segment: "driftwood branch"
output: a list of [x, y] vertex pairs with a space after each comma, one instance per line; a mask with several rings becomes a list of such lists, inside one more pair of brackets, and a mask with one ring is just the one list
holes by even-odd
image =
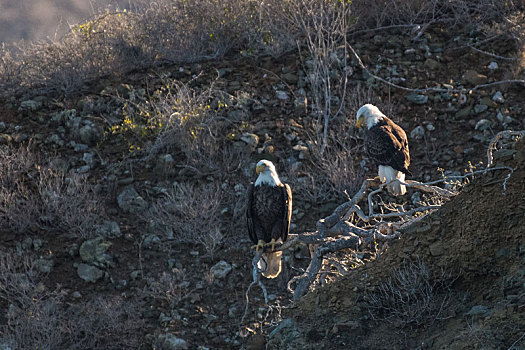
[[[381, 184], [375, 179], [366, 179], [353, 197], [348, 201], [338, 206], [331, 215], [317, 222], [317, 231], [294, 235], [290, 235], [290, 239], [281, 246], [278, 250], [285, 250], [300, 244], [312, 244], [317, 245], [311, 261], [305, 273], [290, 280], [288, 284], [288, 289], [293, 295], [293, 300], [297, 301], [305, 294], [319, 275], [326, 255], [343, 249], [352, 248], [357, 249], [361, 243], [369, 244], [374, 241], [386, 241], [398, 238], [401, 234], [401, 230], [417, 222], [430, 213], [440, 208], [441, 204], [419, 206], [408, 210], [398, 210], [385, 213], [373, 213], [373, 196], [384, 190], [388, 184]], [[505, 170], [510, 171], [503, 183], [504, 192], [506, 188], [506, 182], [514, 171], [511, 167], [503, 166], [497, 166], [470, 172], [463, 175], [445, 177], [441, 179], [425, 183], [409, 180], [402, 182], [405, 186], [430, 193], [444, 200], [451, 198], [460, 193], [435, 185], [443, 183], [459, 182], [473, 176], [499, 170]], [[498, 140], [505, 135], [521, 136], [525, 135], [525, 131], [515, 132], [508, 131], [498, 134], [490, 144], [488, 153], [489, 166], [492, 166], [492, 152]], [[364, 228], [356, 226], [349, 220], [354, 213], [365, 223], [378, 222], [374, 227]], [[366, 198], [368, 202], [368, 214], [364, 213], [358, 204]], [[396, 219], [400, 220], [387, 224], [381, 222], [385, 219]], [[296, 283], [296, 289], [291, 287]], [[373, 189], [374, 185], [379, 187]]]

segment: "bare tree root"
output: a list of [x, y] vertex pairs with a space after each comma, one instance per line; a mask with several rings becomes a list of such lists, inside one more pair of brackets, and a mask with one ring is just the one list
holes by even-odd
[[267, 290], [265, 286], [261, 280], [261, 272], [257, 265], [262, 255], [262, 250], [257, 252], [252, 260], [252, 276], [253, 280], [248, 287], [245, 293], [245, 298], [246, 302], [245, 309], [243, 316], [241, 320], [241, 325], [243, 324], [249, 310], [249, 293], [251, 289], [254, 285], [259, 285], [262, 291], [265, 301], [266, 306], [269, 304], [268, 299], [268, 295]]

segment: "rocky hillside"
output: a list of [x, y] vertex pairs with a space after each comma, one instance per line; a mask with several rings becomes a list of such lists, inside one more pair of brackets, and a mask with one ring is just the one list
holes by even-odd
[[525, 184], [525, 144], [522, 140], [513, 152], [515, 159], [507, 164], [516, 169], [504, 187], [506, 172], [495, 173], [477, 179], [440, 210], [407, 229], [400, 240], [396, 241], [374, 261], [354, 270], [339, 280], [306, 296], [295, 306], [284, 313], [285, 319], [269, 338], [270, 348], [316, 349], [320, 347], [332, 348], [379, 349], [475, 349], [480, 348], [517, 349], [525, 345], [524, 328], [525, 321], [523, 284], [525, 276], [524, 249], [524, 219], [523, 192]]
[[[346, 95], [338, 84], [329, 99], [342, 105], [341, 113], [328, 121], [326, 149], [322, 152], [323, 119], [316, 116], [312, 53], [303, 47], [274, 55], [254, 55], [248, 49], [227, 53], [219, 59], [211, 58], [176, 64], [164, 58], [154, 65], [125, 66], [118, 60], [129, 57], [129, 63], [151, 54], [142, 46], [122, 45], [127, 51], [116, 59], [112, 50], [100, 51], [113, 59], [106, 68], [94, 54], [87, 76], [72, 60], [60, 65], [43, 66], [36, 82], [28, 75], [14, 80], [8, 55], [2, 56], [0, 115], [0, 254], [0, 349], [89, 349], [342, 348], [524, 348], [524, 251], [523, 206], [525, 147], [509, 138], [496, 145], [495, 162], [516, 169], [507, 180], [508, 168], [468, 178], [471, 183], [460, 183], [461, 193], [441, 208], [403, 231], [400, 240], [348, 249], [326, 256], [330, 266], [296, 305], [286, 283], [306, 270], [313, 247], [303, 246], [284, 252], [284, 270], [277, 279], [263, 281], [268, 290], [268, 305], [258, 286], [245, 295], [252, 280], [252, 252], [244, 224], [244, 191], [255, 177], [254, 164], [262, 157], [274, 161], [284, 182], [291, 183], [294, 199], [292, 234], [314, 231], [316, 223], [355, 193], [365, 177], [374, 177], [377, 169], [363, 156], [361, 132], [355, 128], [354, 114], [363, 103], [375, 103], [408, 132], [414, 180], [425, 182], [485, 168], [487, 145], [500, 130], [525, 130], [525, 64], [520, 23], [511, 21], [448, 26], [440, 23], [424, 27], [355, 30], [330, 56], [330, 82], [347, 82]], [[402, 198], [378, 197], [377, 209], [410, 208], [433, 199], [413, 188]], [[78, 37], [92, 39], [103, 20], [78, 27]]]

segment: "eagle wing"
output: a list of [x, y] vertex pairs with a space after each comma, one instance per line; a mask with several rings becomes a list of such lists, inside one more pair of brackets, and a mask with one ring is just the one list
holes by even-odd
[[[282, 188], [283, 195], [284, 199], [284, 211], [282, 219], [282, 231], [280, 237], [284, 243], [286, 241], [289, 233], [290, 225], [292, 210], [292, 194], [290, 186], [288, 184], [284, 184]], [[276, 236], [275, 239], [279, 239]]]
[[248, 189], [247, 194], [246, 216], [248, 232], [250, 238], [256, 245], [259, 240], [269, 242], [272, 238], [276, 241], [280, 239], [284, 242], [288, 238], [292, 211], [292, 195], [290, 186], [286, 184], [274, 187], [264, 186], [255, 188], [254, 184], [251, 184]]
[[409, 153], [408, 142], [405, 131], [387, 117], [383, 117], [383, 121], [367, 130], [365, 134], [365, 144], [368, 155], [379, 165], [388, 165], [397, 170], [403, 172], [408, 175], [412, 175], [408, 169], [410, 162], [410, 157]]
[[250, 238], [254, 244], [257, 244], [258, 242], [257, 234], [256, 234], [254, 226], [253, 200], [254, 185], [252, 182], [248, 188], [247, 195], [246, 217], [247, 221], [248, 233]]

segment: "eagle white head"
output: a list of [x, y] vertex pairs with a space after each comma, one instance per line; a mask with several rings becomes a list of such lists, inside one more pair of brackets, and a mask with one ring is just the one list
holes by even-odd
[[376, 124], [381, 118], [385, 116], [375, 105], [369, 104], [364, 104], [358, 111], [356, 117], [357, 121], [356, 124], [358, 128], [361, 128], [365, 123], [368, 129], [369, 129]]
[[256, 166], [256, 173], [258, 174], [258, 178], [255, 182], [255, 186], [259, 186], [263, 184], [274, 186], [280, 186], [281, 182], [275, 168], [275, 165], [271, 161], [267, 160], [260, 160]]

